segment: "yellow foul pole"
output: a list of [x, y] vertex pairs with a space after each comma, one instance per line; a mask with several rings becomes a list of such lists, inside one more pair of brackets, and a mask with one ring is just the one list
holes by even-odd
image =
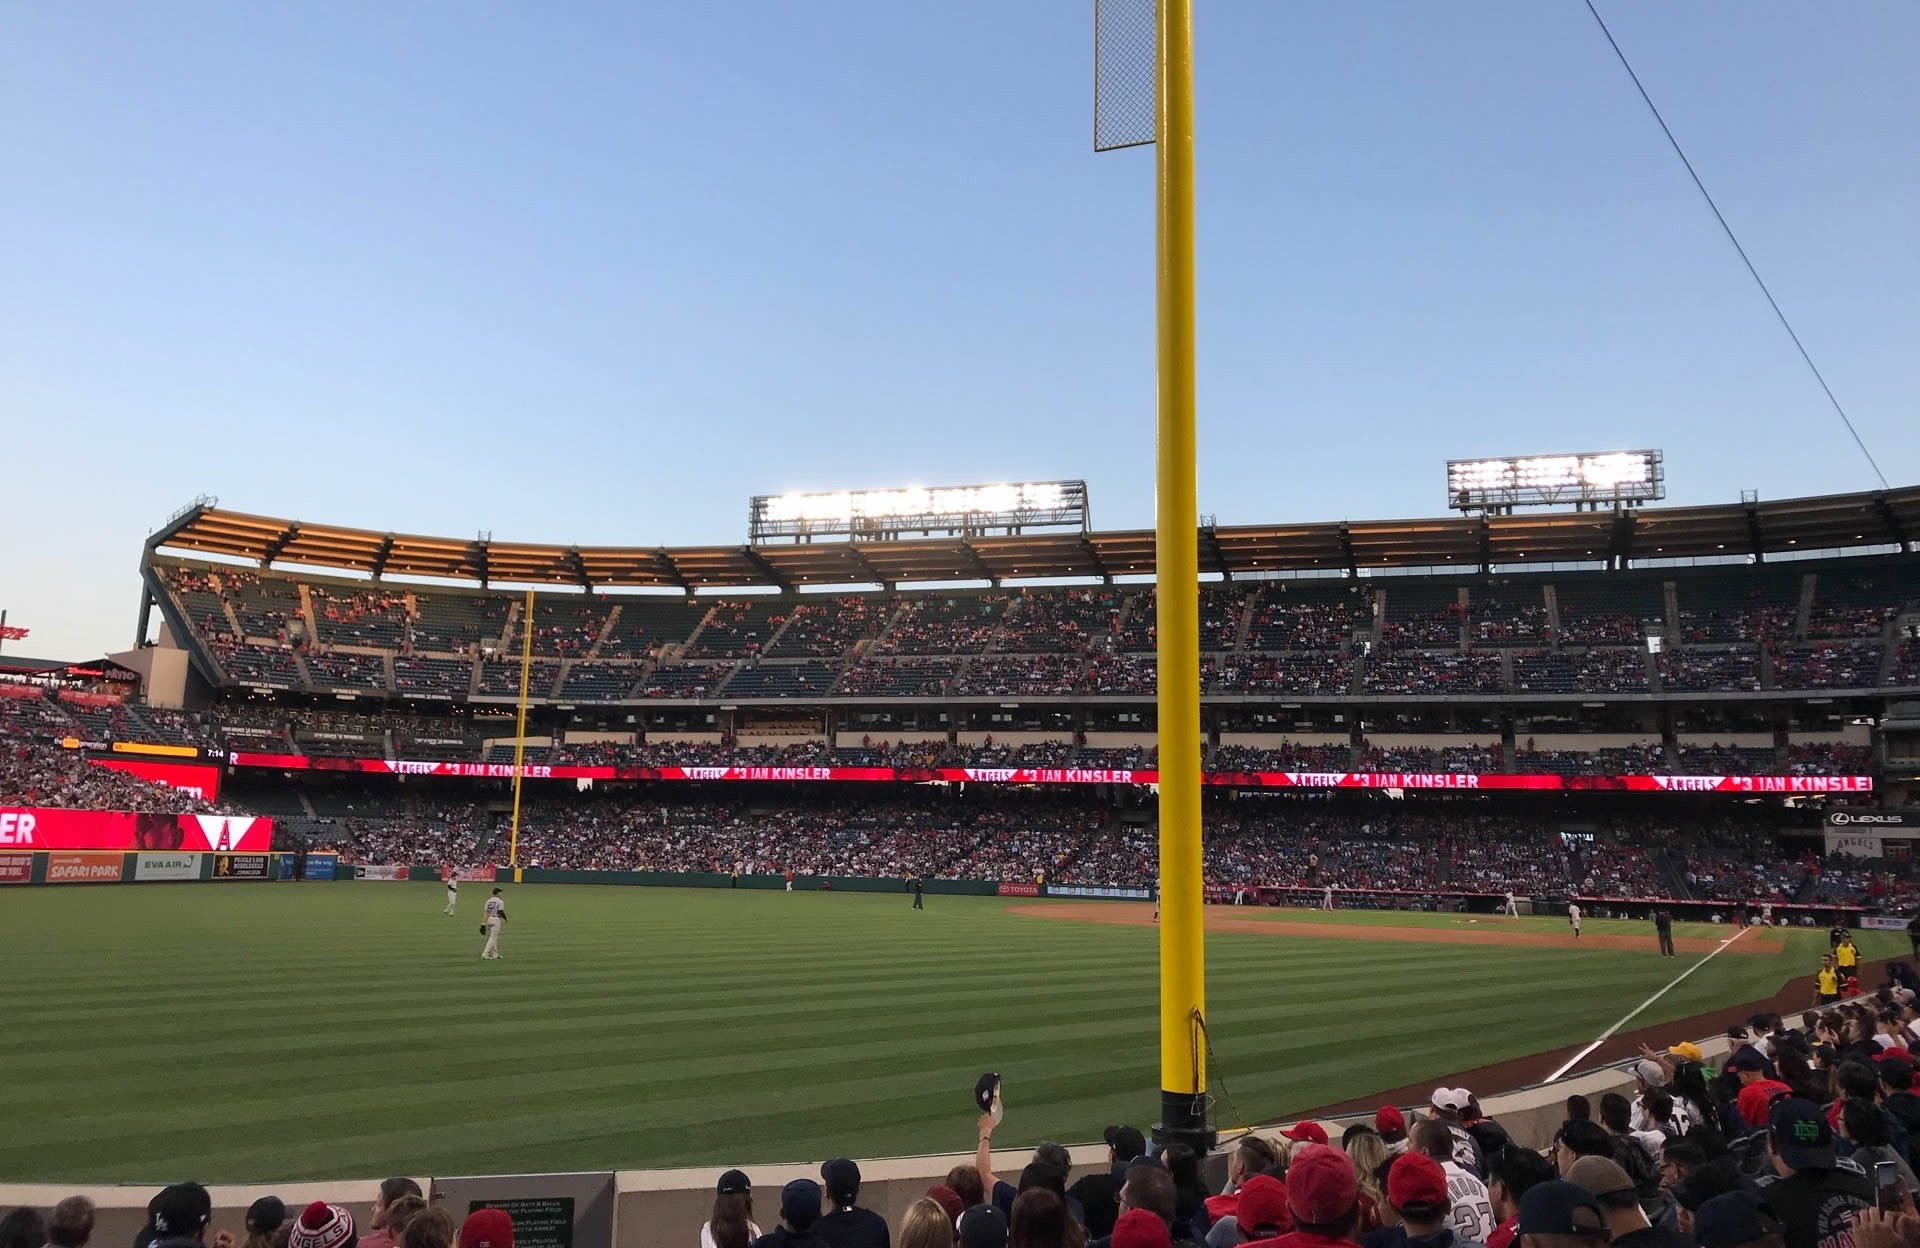
[[1191, 0], [1159, 0], [1156, 6], [1157, 398], [1156, 531], [1159, 784], [1159, 940], [1162, 1119], [1155, 1133], [1162, 1139], [1209, 1147], [1212, 1139], [1206, 1115], [1204, 1050], [1196, 1020], [1205, 1017], [1199, 688], [1198, 527], [1196, 490], [1193, 127]]
[[525, 595], [521, 626], [523, 640], [517, 713], [512, 785], [513, 800], [510, 833], [509, 864], [518, 880], [518, 857], [517, 853], [520, 819], [522, 780], [529, 684], [532, 635], [534, 623], [534, 590], [528, 589]]

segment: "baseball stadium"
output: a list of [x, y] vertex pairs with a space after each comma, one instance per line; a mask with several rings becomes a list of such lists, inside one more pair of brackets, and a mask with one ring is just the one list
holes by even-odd
[[[1452, 458], [1430, 507], [1387, 497], [1380, 518], [1299, 517], [1279, 489], [1229, 522], [1199, 511], [1193, 37], [1188, 0], [1095, 4], [1095, 149], [1152, 148], [1153, 425], [1136, 430], [1152, 493], [1113, 508], [1141, 528], [1096, 525], [1100, 474], [1051, 477], [1010, 447], [998, 479], [890, 482], [849, 444], [846, 485], [750, 496], [744, 533], [715, 523], [696, 545], [658, 497], [621, 504], [618, 541], [456, 535], [468, 513], [397, 527], [378, 491], [347, 493], [316, 520], [280, 503], [274, 475], [408, 477], [318, 437], [166, 515], [114, 535], [110, 586], [132, 644], [61, 653], [25, 611], [0, 612], [0, 1248], [666, 1248], [1605, 1248], [1920, 1248], [1920, 487], [1891, 484], [1596, 6], [1585, 8], [1748, 277], [1871, 472], [1872, 488], [1669, 502], [1667, 451], [1646, 447]], [[693, 481], [714, 449], [676, 426], [647, 471]], [[745, 431], [725, 453], [786, 477], [773, 441]], [[1602, 440], [1577, 421], [1542, 435], [1569, 446]], [[549, 483], [515, 480], [502, 523]]]

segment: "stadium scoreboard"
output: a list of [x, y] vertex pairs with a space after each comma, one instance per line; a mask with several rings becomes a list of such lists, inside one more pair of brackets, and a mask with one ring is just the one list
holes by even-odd
[[819, 537], [842, 537], [852, 540], [891, 540], [908, 534], [970, 536], [999, 531], [1014, 535], [1032, 528], [1091, 528], [1086, 481], [1082, 480], [793, 493], [755, 496], [750, 503], [750, 542], [757, 544], [784, 537], [801, 543]]

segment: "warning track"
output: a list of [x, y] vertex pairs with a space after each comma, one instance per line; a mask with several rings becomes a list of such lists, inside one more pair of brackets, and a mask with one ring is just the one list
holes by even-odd
[[[1621, 950], [1657, 952], [1656, 937], [1611, 933], [1590, 933], [1576, 939], [1570, 932], [1551, 933], [1505, 926], [1500, 916], [1484, 916], [1474, 927], [1437, 927], [1393, 924], [1391, 911], [1382, 912], [1379, 922], [1342, 923], [1313, 920], [1311, 911], [1260, 911], [1270, 917], [1248, 918], [1244, 907], [1208, 906], [1205, 913], [1206, 931], [1277, 937], [1470, 946]], [[1107, 901], [1075, 902], [1049, 901], [1009, 907], [1011, 913], [1058, 920], [1142, 927], [1154, 926], [1153, 910], [1150, 904]], [[1783, 943], [1776, 938], [1748, 937], [1729, 946], [1728, 955], [1773, 955], [1782, 951]], [[1708, 953], [1720, 947], [1723, 940], [1711, 937], [1675, 937], [1676, 952]]]

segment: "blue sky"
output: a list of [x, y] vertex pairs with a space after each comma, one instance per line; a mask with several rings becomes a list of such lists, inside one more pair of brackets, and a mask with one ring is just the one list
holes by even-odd
[[[0, 427], [10, 522], [0, 532], [0, 604], [34, 632], [24, 652], [84, 658], [131, 640], [142, 536], [198, 492], [244, 510], [383, 529], [589, 543], [707, 543], [742, 539], [749, 495], [785, 489], [1085, 476], [1100, 527], [1152, 523], [1151, 152], [1090, 153], [1088, 4], [842, 2], [828, 5], [9, 5], [0, 53]], [[1197, 18], [1201, 507], [1224, 523], [1437, 514], [1448, 456], [1663, 446], [1674, 501], [1700, 502], [1869, 488], [1868, 473], [1577, 0], [1349, 4], [1204, 0]], [[1920, 165], [1918, 161], [1920, 8], [1906, 2], [1689, 4], [1610, 0], [1602, 10], [1895, 485], [1920, 481]]]

